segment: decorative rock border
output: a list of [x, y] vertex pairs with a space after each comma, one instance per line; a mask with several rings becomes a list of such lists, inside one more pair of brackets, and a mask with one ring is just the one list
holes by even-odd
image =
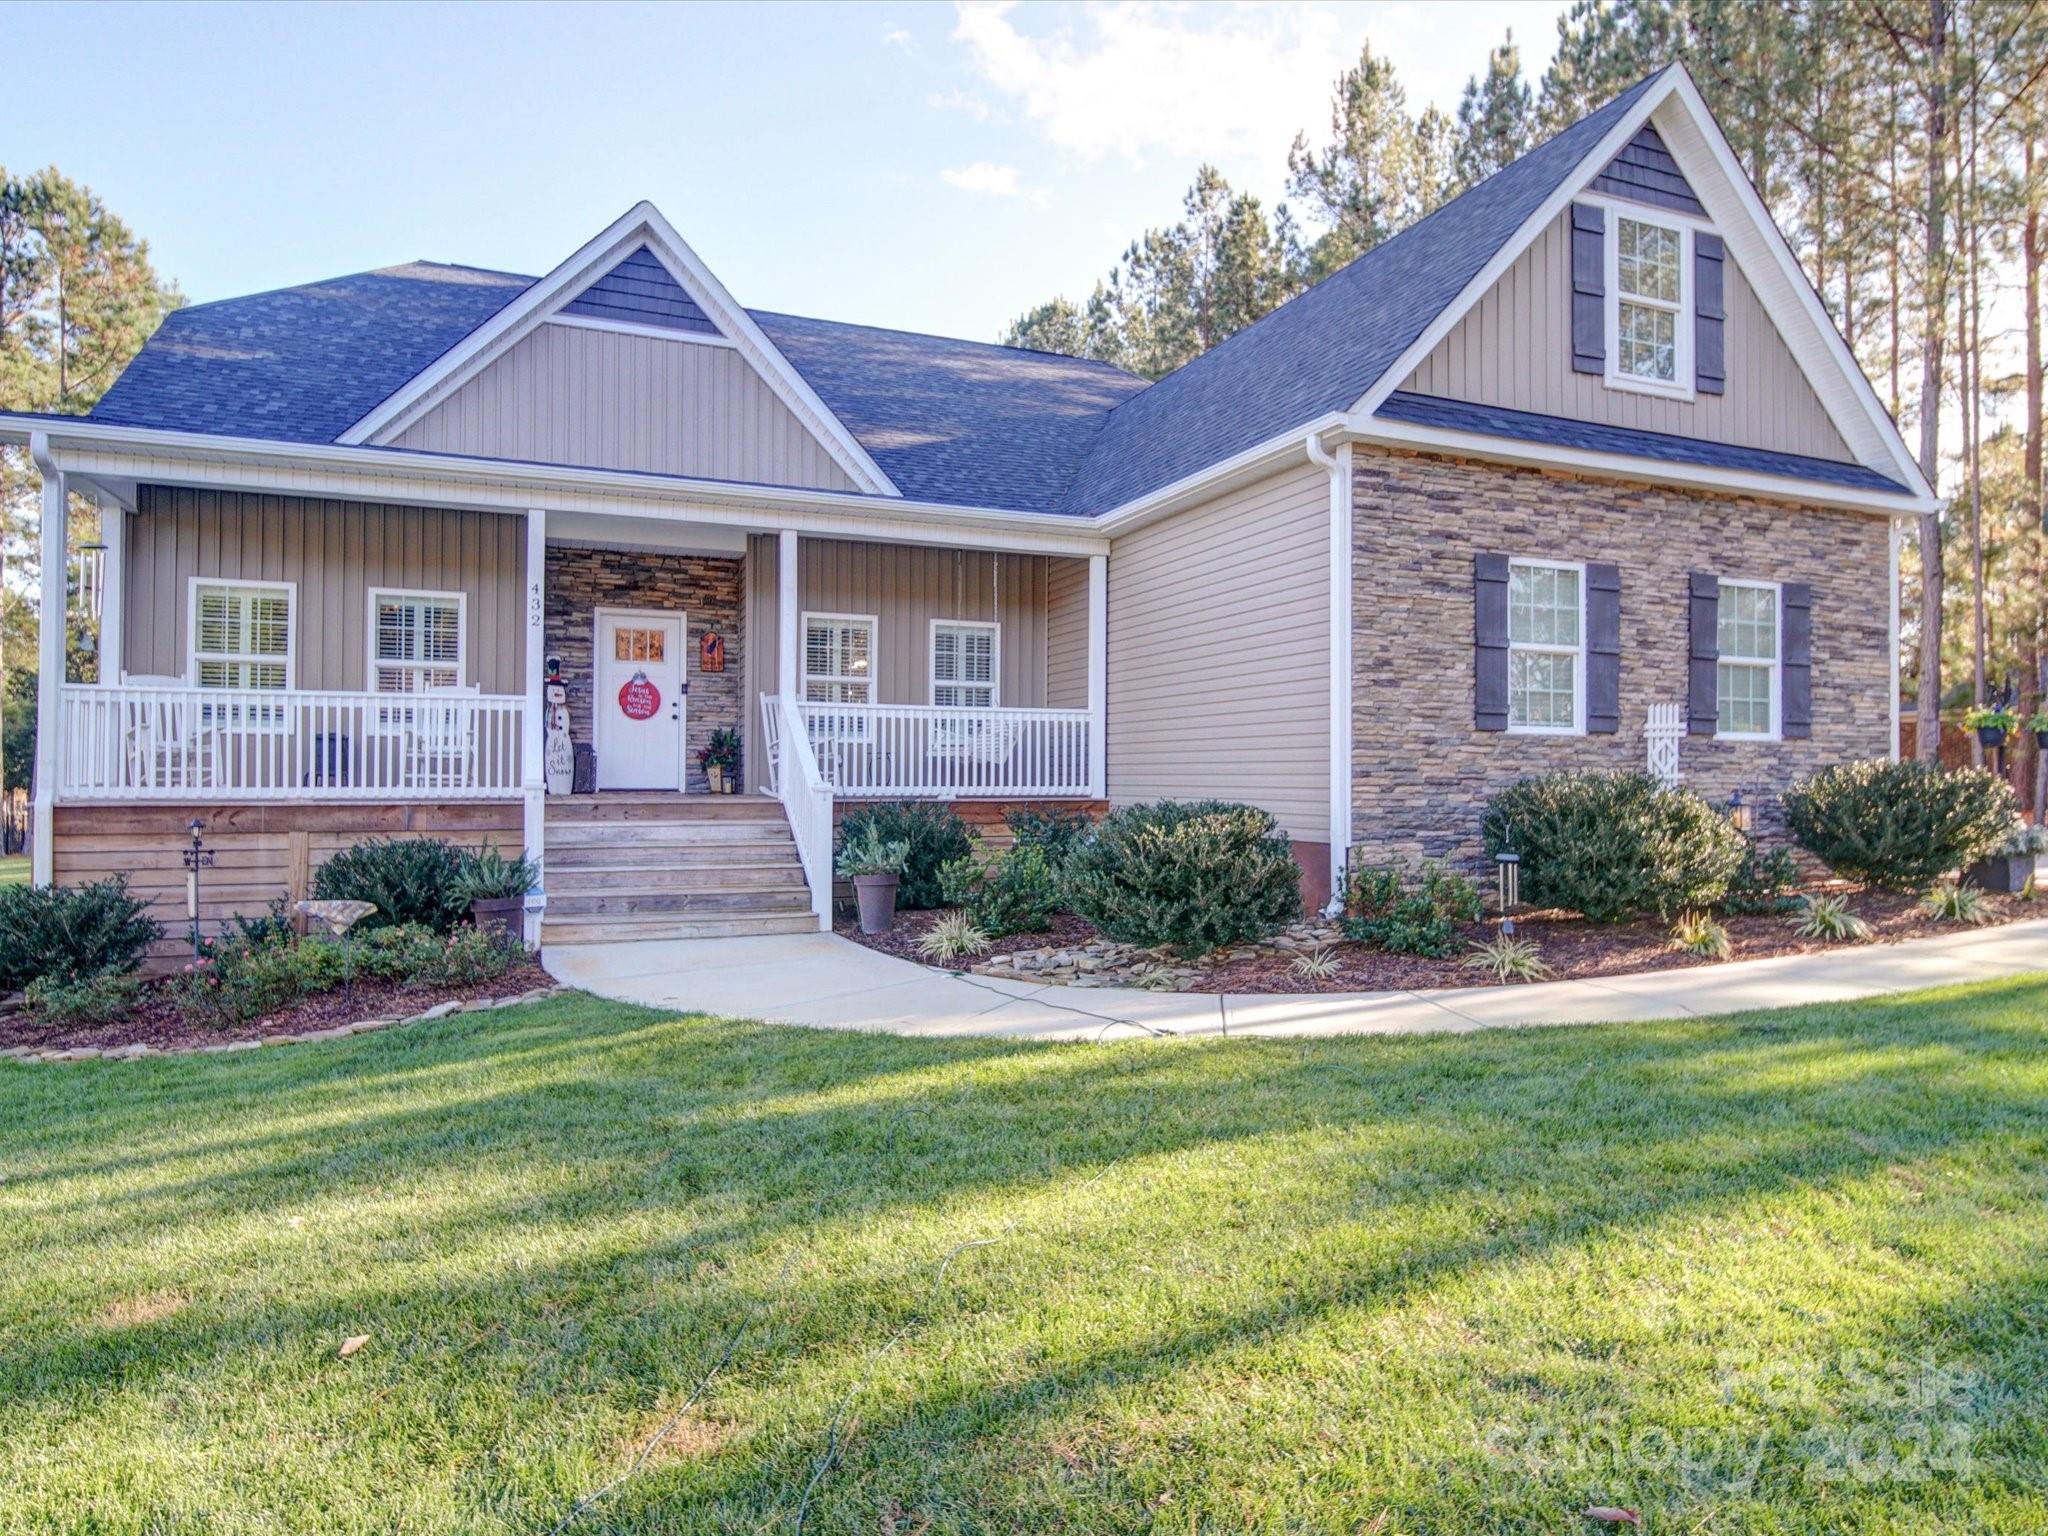
[[[966, 967], [970, 973], [990, 977], [1086, 988], [1135, 986], [1158, 991], [1185, 991], [1204, 979], [1208, 966], [1190, 966], [1157, 949], [1144, 949], [1102, 938], [1078, 944], [1017, 951], [977, 961]], [[1234, 947], [1221, 953], [1225, 963], [1271, 956], [1289, 960], [1342, 941], [1342, 930], [1336, 923], [1318, 920], [1294, 924], [1265, 942]]]
[[250, 1039], [199, 1045], [161, 1047], [142, 1042], [107, 1048], [83, 1047], [58, 1048], [18, 1047], [0, 1048], [0, 1060], [55, 1063], [94, 1060], [122, 1060], [249, 1051], [267, 1047], [332, 1040], [427, 1022], [459, 1014], [486, 1012], [539, 1001], [568, 993], [575, 989], [557, 985], [506, 997], [447, 1001], [410, 1016], [370, 1018], [314, 1031], [262, 1036]]

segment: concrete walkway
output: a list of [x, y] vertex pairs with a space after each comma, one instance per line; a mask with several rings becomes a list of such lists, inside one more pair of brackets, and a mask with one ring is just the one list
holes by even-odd
[[1160, 994], [1134, 989], [1059, 986], [939, 972], [821, 933], [714, 940], [653, 941], [547, 947], [543, 965], [560, 981], [614, 1000], [816, 1027], [927, 1036], [983, 1035], [1045, 1040], [1110, 1039], [1142, 1036], [1406, 1034], [1711, 1015], [1741, 1010], [1837, 1001], [2048, 970], [2048, 919], [1889, 945], [1850, 946], [1824, 952], [1601, 979], [1440, 990], [1279, 995]]

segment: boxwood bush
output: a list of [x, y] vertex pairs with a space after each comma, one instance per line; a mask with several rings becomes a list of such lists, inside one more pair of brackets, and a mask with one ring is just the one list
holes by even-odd
[[39, 979], [55, 984], [71, 984], [106, 975], [124, 975], [136, 969], [150, 945], [163, 935], [162, 925], [147, 915], [147, 903], [128, 891], [125, 876], [76, 887], [22, 885], [0, 889], [0, 991], [14, 992]]
[[1915, 891], [1975, 862], [2002, 842], [2020, 816], [2020, 804], [2009, 786], [1981, 768], [1944, 771], [1924, 762], [1875, 759], [1829, 767], [1794, 785], [1783, 800], [1787, 824], [1798, 843], [1840, 875], [1876, 886]]
[[1062, 902], [1062, 886], [1041, 844], [1020, 842], [1011, 849], [978, 865], [972, 858], [950, 862], [942, 872], [946, 900], [961, 907], [970, 921], [990, 938], [1045, 932], [1050, 928]]
[[1520, 854], [1521, 896], [1529, 905], [1573, 910], [1598, 923], [1646, 917], [1668, 922], [1682, 912], [1709, 909], [1721, 902], [1744, 859], [1745, 840], [1721, 812], [1692, 790], [1665, 788], [1646, 775], [1569, 770], [1524, 780], [1493, 796], [1483, 817], [1483, 841], [1489, 858], [1510, 845]]
[[1148, 947], [1167, 946], [1187, 956], [1267, 937], [1300, 916], [1299, 872], [1286, 837], [1269, 813], [1250, 806], [1220, 802], [1162, 802], [1116, 810], [1099, 823], [1094, 837], [1071, 851], [1063, 874], [1070, 908], [1114, 940]]
[[940, 872], [945, 864], [971, 855], [973, 844], [966, 826], [950, 806], [936, 801], [882, 802], [859, 806], [847, 812], [840, 829], [841, 845], [863, 839], [871, 832], [881, 843], [905, 842], [908, 846], [908, 859], [899, 883], [896, 902], [898, 910], [927, 910], [946, 904]]
[[463, 851], [439, 839], [391, 839], [362, 842], [330, 858], [313, 876], [312, 897], [322, 900], [359, 900], [373, 903], [377, 909], [358, 924], [364, 931], [407, 923], [420, 924], [446, 934], [467, 918], [469, 901], [462, 884], [469, 860]]

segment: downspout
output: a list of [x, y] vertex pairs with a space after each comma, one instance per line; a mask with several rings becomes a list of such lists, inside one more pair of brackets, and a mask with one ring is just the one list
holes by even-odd
[[1353, 529], [1352, 444], [1342, 442], [1334, 454], [1324, 447], [1317, 431], [1306, 434], [1303, 444], [1309, 460], [1328, 473], [1330, 485], [1329, 599], [1329, 795], [1331, 900], [1327, 912], [1340, 910], [1352, 840], [1353, 652]]
[[67, 501], [63, 479], [52, 456], [47, 432], [37, 431], [30, 434], [30, 455], [42, 478], [42, 501], [37, 722], [33, 776], [32, 849], [31, 878], [36, 885], [50, 885], [54, 878], [54, 804], [58, 774], [59, 719], [66, 650], [67, 609], [66, 530]]

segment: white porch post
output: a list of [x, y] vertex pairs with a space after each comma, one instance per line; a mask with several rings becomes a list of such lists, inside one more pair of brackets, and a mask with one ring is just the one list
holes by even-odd
[[1888, 521], [1888, 618], [1890, 759], [1897, 762], [1901, 753], [1901, 724], [1900, 705], [1901, 661], [1900, 653], [1901, 631], [1900, 573], [1901, 525], [1897, 517]]
[[800, 642], [798, 565], [799, 557], [799, 536], [795, 530], [783, 529], [779, 536], [777, 571], [778, 582], [777, 619], [777, 690], [779, 695], [794, 700], [798, 694]]
[[102, 503], [101, 539], [105, 547], [103, 557], [98, 662], [100, 684], [119, 684], [125, 665], [125, 513], [119, 505], [109, 501]]
[[1106, 799], [1107, 585], [1107, 556], [1101, 553], [1088, 556], [1088, 639], [1087, 644], [1089, 731], [1088, 739], [1089, 767], [1088, 774], [1090, 799]]
[[541, 867], [538, 904], [530, 899], [525, 918], [526, 942], [537, 943], [541, 913], [545, 905], [545, 827], [546, 809], [544, 737], [546, 708], [544, 693], [545, 663], [545, 567], [546, 511], [538, 508], [526, 512], [526, 537], [524, 627], [524, 675], [526, 699], [522, 732], [522, 789], [525, 856]]
[[60, 698], [65, 666], [67, 605], [67, 501], [64, 480], [51, 457], [47, 433], [31, 434], [31, 455], [42, 475], [41, 566], [39, 633], [38, 711], [33, 785], [32, 878], [37, 885], [49, 885], [54, 878], [53, 821], [59, 768]]

